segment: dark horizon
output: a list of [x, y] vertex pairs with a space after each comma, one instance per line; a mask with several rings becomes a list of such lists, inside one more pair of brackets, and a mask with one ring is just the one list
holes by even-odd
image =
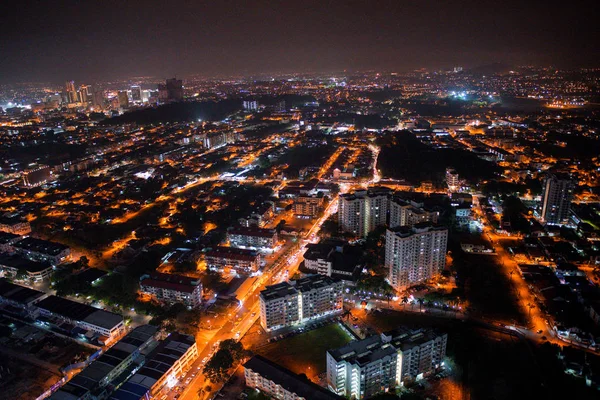
[[118, 2], [110, 0], [100, 3], [64, 1], [61, 8], [50, 2], [29, 1], [6, 5], [3, 19], [4, 33], [0, 38], [3, 60], [0, 64], [0, 83], [115, 80], [138, 76], [169, 77], [232, 75], [246, 76], [267, 74], [367, 70], [371, 69], [403, 72], [419, 68], [444, 69], [461, 66], [466, 68], [495, 63], [565, 67], [598, 67], [600, 58], [596, 47], [600, 35], [595, 27], [596, 14], [590, 1], [576, 1], [563, 8], [552, 7], [546, 2], [518, 2], [464, 1], [459, 4], [449, 3], [382, 0], [366, 4], [358, 1], [335, 2], [271, 3], [264, 1], [199, 4], [187, 1], [138, 1]]

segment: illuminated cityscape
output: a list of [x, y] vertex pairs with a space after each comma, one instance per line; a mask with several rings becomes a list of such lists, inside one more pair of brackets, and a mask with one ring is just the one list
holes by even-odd
[[394, 1], [281, 3], [107, 2], [105, 6], [67, 1], [61, 6], [31, 2], [7, 5], [0, 75], [0, 399], [70, 400], [347, 399], [600, 399], [600, 60], [593, 46], [599, 39], [593, 7], [569, 5], [557, 10], [514, 2], [462, 4]]

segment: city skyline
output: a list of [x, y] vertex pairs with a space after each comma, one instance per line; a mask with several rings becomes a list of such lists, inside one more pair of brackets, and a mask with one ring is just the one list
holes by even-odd
[[468, 68], [499, 62], [511, 66], [534, 64], [562, 67], [593, 67], [598, 65], [598, 54], [593, 50], [599, 34], [593, 28], [594, 13], [578, 12], [592, 6], [590, 2], [580, 1], [560, 10], [538, 2], [526, 4], [509, 1], [498, 7], [493, 2], [462, 2], [458, 4], [438, 4], [434, 2], [380, 1], [367, 6], [358, 2], [305, 2], [301, 4], [271, 4], [259, 1], [239, 3], [199, 4], [188, 2], [105, 2], [101, 5], [66, 1], [61, 8], [48, 3], [28, 2], [9, 5], [4, 19], [5, 33], [0, 39], [5, 58], [0, 68], [0, 82], [88, 80], [92, 81], [120, 79], [132, 76], [154, 76], [161, 77], [198, 75], [205, 76], [239, 75], [244, 76], [275, 73], [351, 71], [372, 69], [402, 72], [416, 68], [447, 69], [459, 64]]

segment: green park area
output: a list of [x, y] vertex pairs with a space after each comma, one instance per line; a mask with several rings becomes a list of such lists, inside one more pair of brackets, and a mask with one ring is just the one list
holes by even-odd
[[272, 343], [270, 343], [262, 347], [254, 349], [254, 352], [263, 356], [285, 367], [298, 374], [305, 373], [309, 379], [314, 380], [316, 376], [326, 372], [326, 351], [340, 347], [350, 342], [352, 338], [339, 324], [335, 323]]

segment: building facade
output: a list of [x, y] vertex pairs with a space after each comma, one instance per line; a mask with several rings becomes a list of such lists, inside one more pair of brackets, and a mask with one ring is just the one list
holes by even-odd
[[416, 329], [400, 328], [394, 331], [352, 342], [340, 348], [328, 351], [326, 356], [327, 360], [327, 383], [330, 390], [341, 396], [358, 399], [368, 398], [382, 392], [393, 391], [395, 387], [408, 380], [421, 378], [431, 373], [442, 366], [442, 362], [446, 354], [447, 334], [428, 329]]
[[574, 194], [575, 182], [567, 174], [548, 174], [544, 181], [542, 200], [541, 221], [546, 224], [553, 225], [563, 225], [568, 223], [570, 214], [571, 204]]
[[260, 293], [261, 325], [267, 331], [276, 330], [288, 326], [304, 323], [312, 319], [342, 311], [343, 304], [343, 281], [325, 276], [315, 275], [293, 281], [285, 282], [269, 286]]
[[229, 266], [235, 269], [239, 273], [251, 273], [255, 272], [259, 269], [261, 260], [260, 254], [257, 251], [245, 249], [240, 249], [232, 247], [218, 246], [208, 251], [205, 255], [205, 260], [208, 266], [211, 267], [221, 268]]
[[358, 236], [362, 237], [366, 236], [378, 226], [386, 226], [389, 200], [387, 192], [371, 190], [363, 190], [352, 193], [339, 195], [339, 203], [338, 216], [340, 229], [345, 232], [351, 232]]
[[313, 383], [309, 380], [294, 373], [257, 354], [244, 364], [244, 373], [246, 382], [246, 386], [253, 388], [265, 393], [271, 398], [279, 400], [330, 400], [341, 399], [341, 397]]
[[411, 227], [418, 223], [429, 222], [437, 223], [439, 218], [439, 212], [426, 210], [424, 209], [422, 204], [413, 202], [409, 202], [399, 199], [392, 199], [390, 202], [390, 218], [389, 227], [392, 228], [403, 226], [407, 226]]
[[402, 291], [413, 285], [427, 280], [440, 273], [444, 269], [448, 236], [448, 230], [443, 227], [436, 226], [430, 223], [420, 223], [411, 228], [403, 227], [388, 229], [386, 233], [385, 264], [389, 271], [389, 281], [396, 291]]
[[195, 308], [200, 307], [202, 300], [202, 284], [199, 278], [193, 278], [185, 276], [172, 274], [167, 274], [155, 272], [149, 275], [143, 275], [140, 279], [140, 291], [155, 297], [158, 301], [169, 304], [181, 303], [188, 307]]
[[230, 243], [233, 247], [273, 250], [277, 245], [278, 237], [276, 230], [272, 229], [264, 229], [256, 227], [236, 227], [231, 229], [227, 232], [227, 236]]

